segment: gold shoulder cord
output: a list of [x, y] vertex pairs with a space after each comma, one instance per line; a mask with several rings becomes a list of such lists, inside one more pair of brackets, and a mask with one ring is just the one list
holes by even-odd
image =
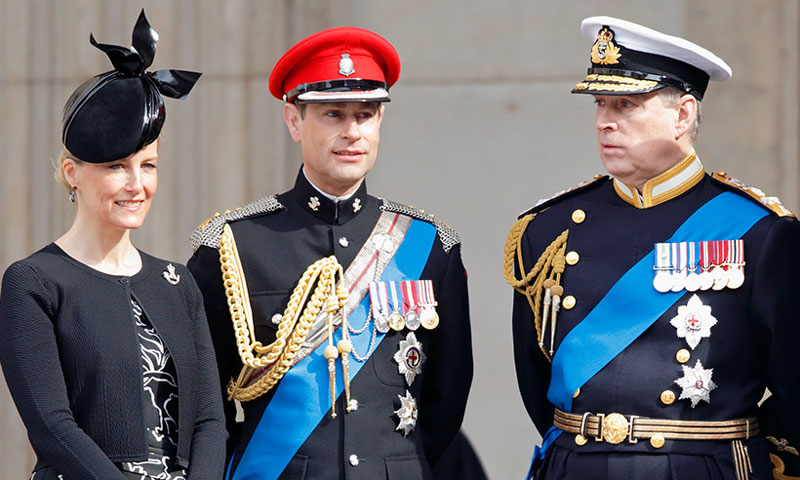
[[[326, 310], [329, 347], [324, 352], [329, 364], [332, 403], [335, 403], [335, 351], [342, 354], [346, 396], [349, 403], [348, 355], [352, 349], [349, 338], [342, 338], [337, 347], [333, 346], [334, 314], [339, 310], [346, 319], [344, 309], [348, 296], [347, 289], [342, 286], [343, 269], [334, 256], [322, 258], [308, 267], [298, 282], [291, 296], [278, 327], [275, 340], [271, 345], [264, 346], [256, 340], [246, 283], [234, 237], [231, 228], [226, 224], [221, 235], [219, 247], [220, 260], [224, 286], [235, 334], [238, 352], [244, 366], [237, 380], [232, 379], [227, 388], [228, 398], [243, 401], [253, 400], [267, 392], [280, 380], [291, 367], [311, 328], [324, 306]], [[256, 380], [245, 386], [255, 370], [266, 367], [266, 372]]]
[[[505, 243], [503, 271], [506, 281], [517, 291], [525, 296], [534, 315], [535, 326], [540, 349], [548, 360], [552, 360], [557, 319], [563, 288], [560, 284], [561, 276], [565, 268], [565, 254], [568, 229], [563, 231], [543, 252], [533, 267], [527, 273], [523, 262], [521, 246], [522, 237], [529, 223], [535, 218], [536, 214], [528, 214], [517, 221], [512, 227]], [[548, 319], [550, 323], [550, 345], [549, 352], [544, 346], [544, 336]], [[521, 279], [517, 279], [514, 274], [515, 255], [520, 270], [524, 275]]]

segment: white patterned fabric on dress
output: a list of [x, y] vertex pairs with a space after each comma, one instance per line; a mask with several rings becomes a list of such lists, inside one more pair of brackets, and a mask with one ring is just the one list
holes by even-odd
[[177, 376], [173, 360], [166, 346], [136, 300], [131, 298], [132, 310], [140, 344], [143, 372], [143, 390], [144, 414], [147, 432], [149, 456], [148, 460], [139, 462], [121, 462], [120, 467], [129, 478], [140, 480], [184, 480], [187, 475], [186, 471], [174, 463], [174, 453], [177, 449], [178, 409], [178, 399]]

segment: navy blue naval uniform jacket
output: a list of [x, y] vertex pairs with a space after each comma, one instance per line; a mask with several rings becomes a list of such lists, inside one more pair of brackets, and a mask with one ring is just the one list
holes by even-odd
[[[692, 409], [689, 400], [678, 400], [682, 389], [674, 381], [684, 375], [675, 353], [689, 346], [669, 322], [693, 294], [686, 292], [671, 308], [583, 386], [573, 400], [572, 413], [616, 413], [661, 419], [700, 420], [729, 420], [758, 416], [762, 434], [746, 442], [754, 471], [751, 479], [772, 479], [768, 446], [787, 466], [797, 458], [785, 450], [779, 452], [766, 438], [784, 439], [792, 446], [800, 445], [800, 371], [797, 367], [797, 350], [800, 345], [800, 319], [796, 309], [800, 287], [800, 223], [794, 218], [768, 214], [745, 233], [745, 281], [741, 288], [695, 292], [717, 320], [710, 337], [702, 339], [685, 365], [692, 367], [698, 359], [704, 368], [713, 369], [712, 380], [718, 387], [710, 392], [710, 403], [701, 401]], [[566, 266], [562, 277], [563, 295], [576, 298], [575, 307], [559, 311], [555, 350], [567, 334], [591, 311], [617, 280], [659, 242], [665, 242], [682, 223], [703, 204], [722, 192], [733, 191], [757, 202], [742, 191], [702, 173], [668, 191], [663, 201], [643, 206], [636, 198], [628, 199], [614, 187], [615, 181], [605, 176], [524, 213], [536, 213], [520, 241], [525, 268], [529, 270], [549, 244], [565, 229], [569, 230], [565, 252], [578, 252], [579, 262]], [[730, 479], [735, 477], [730, 441], [667, 440], [662, 449], [653, 448], [648, 441], [614, 445], [589, 438], [588, 444], [577, 446], [574, 434], [564, 432], [549, 449], [537, 479]], [[513, 315], [514, 354], [519, 387], [527, 412], [542, 436], [553, 424], [554, 407], [546, 398], [551, 376], [551, 365], [539, 349], [532, 311], [525, 296], [515, 291]], [[663, 390], [673, 390], [676, 401], [667, 405], [660, 400]], [[578, 208], [586, 213], [582, 223], [573, 222], [572, 215]], [[767, 387], [773, 395], [758, 407]], [[649, 282], [639, 288], [653, 289]], [[549, 330], [544, 344], [549, 347]], [[612, 317], [608, 328], [614, 329]]]
[[[435, 330], [416, 329], [427, 359], [411, 386], [407, 387], [393, 356], [407, 333], [390, 331], [351, 383], [351, 396], [359, 402], [358, 410], [345, 414], [344, 394], [336, 401], [337, 419], [332, 419], [328, 413], [307, 439], [281, 475], [280, 479], [432, 479], [431, 469], [459, 431], [472, 378], [472, 359], [466, 275], [460, 256], [460, 245], [453, 242], [439, 229], [420, 278], [432, 280], [441, 322]], [[229, 222], [236, 241], [250, 296], [257, 339], [266, 346], [275, 340], [277, 326], [271, 320], [274, 314], [282, 314], [299, 278], [310, 264], [323, 257], [335, 255], [344, 268], [348, 267], [371, 232], [381, 212], [381, 200], [367, 194], [365, 182], [348, 200], [335, 203], [313, 188], [301, 171], [293, 189], [276, 197], [282, 208]], [[222, 285], [218, 250], [206, 245], [198, 248], [187, 265], [195, 276], [203, 293], [212, 336], [215, 342], [223, 385], [238, 374], [243, 365], [236, 350], [233, 328]], [[234, 423], [233, 402], [225, 401], [230, 438], [229, 455], [235, 469], [277, 387], [257, 399], [243, 403], [244, 423]], [[415, 429], [405, 437], [396, 428], [399, 420], [393, 412], [400, 407], [399, 395], [405, 395], [406, 388], [418, 402], [418, 420]], [[309, 206], [311, 196], [320, 202], [316, 211]], [[442, 238], [450, 242], [445, 249]]]

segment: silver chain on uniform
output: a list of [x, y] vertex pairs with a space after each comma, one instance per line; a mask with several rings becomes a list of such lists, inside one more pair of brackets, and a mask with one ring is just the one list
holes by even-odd
[[[372, 324], [371, 339], [366, 353], [363, 357], [357, 354], [354, 347], [351, 352], [353, 356], [358, 362], [363, 363], [372, 355], [377, 335], [377, 328], [373, 320], [372, 309], [369, 305], [367, 306], [368, 314], [365, 323], [360, 329], [353, 329], [350, 324], [346, 319], [342, 322], [350, 335], [358, 335], [364, 332], [370, 324]], [[388, 263], [385, 257], [386, 253], [382, 249], [378, 248], [376, 252], [378, 256], [376, 260], [376, 266], [373, 272], [373, 281], [379, 281], [379, 272], [382, 272]]]

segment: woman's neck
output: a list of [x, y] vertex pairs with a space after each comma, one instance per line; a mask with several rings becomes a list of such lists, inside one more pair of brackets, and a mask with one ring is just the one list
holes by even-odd
[[54, 242], [71, 257], [92, 268], [105, 273], [113, 275], [132, 276], [141, 270], [142, 264], [141, 256], [130, 240], [130, 229], [109, 228], [105, 225], [98, 225], [91, 222], [84, 221], [78, 217], [67, 232]]

